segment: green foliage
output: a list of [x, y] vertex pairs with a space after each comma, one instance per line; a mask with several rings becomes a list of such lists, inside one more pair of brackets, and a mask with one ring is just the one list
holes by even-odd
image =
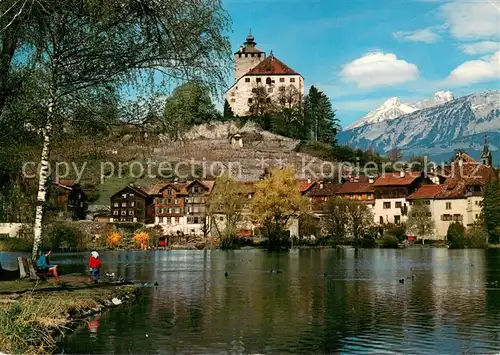
[[465, 227], [459, 222], [453, 222], [449, 225], [446, 238], [448, 242], [451, 249], [459, 249], [464, 248], [467, 244], [467, 240], [465, 234]]
[[91, 236], [82, 231], [75, 223], [57, 222], [48, 228], [47, 235], [45, 239], [44, 246], [50, 248], [54, 251], [58, 251], [62, 248], [67, 248], [75, 250], [85, 250], [87, 246], [91, 241]]
[[221, 118], [212, 102], [210, 94], [210, 88], [200, 82], [188, 82], [176, 88], [170, 97], [166, 100], [164, 111], [164, 129], [171, 139], [181, 139], [182, 135], [193, 126], [219, 119]]
[[335, 115], [330, 101], [327, 95], [312, 85], [308, 94], [304, 100], [304, 128], [305, 132], [309, 133], [311, 139], [325, 143], [326, 143], [332, 146], [336, 145], [336, 137], [339, 127], [339, 122]]
[[381, 239], [381, 247], [384, 248], [398, 248], [399, 241], [398, 240], [395, 236], [389, 235], [385, 236]]
[[317, 217], [309, 213], [303, 213], [299, 218], [299, 236], [302, 238], [306, 238], [311, 236], [315, 236], [316, 238], [320, 237], [321, 231], [321, 227], [319, 221]]
[[485, 229], [483, 225], [475, 224], [469, 227], [468, 227], [466, 232], [467, 244], [469, 248], [478, 248], [483, 249], [488, 247], [488, 238], [489, 236]]
[[422, 239], [425, 239], [425, 237], [432, 236], [435, 230], [435, 223], [432, 217], [429, 205], [426, 204], [422, 201], [416, 200], [410, 208], [407, 223], [407, 230]]
[[26, 238], [22, 238], [0, 237], [0, 252], [30, 252], [33, 244], [33, 239]]
[[387, 235], [392, 236], [397, 238], [399, 242], [401, 242], [405, 239], [406, 233], [406, 225], [404, 224], [395, 224], [389, 223], [384, 225], [384, 230], [386, 231]]
[[490, 182], [485, 188], [482, 209], [482, 213], [484, 221], [485, 230], [489, 234], [490, 242], [493, 243], [500, 243], [500, 179], [495, 179]]

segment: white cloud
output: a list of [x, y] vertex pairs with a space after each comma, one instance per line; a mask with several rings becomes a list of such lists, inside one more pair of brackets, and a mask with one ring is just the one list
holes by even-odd
[[399, 84], [417, 79], [418, 75], [418, 69], [416, 65], [401, 59], [398, 59], [396, 55], [392, 53], [375, 52], [373, 53], [368, 53], [363, 56], [352, 61], [344, 65], [340, 75], [345, 82], [355, 82], [361, 88], [370, 88], [382, 86], [387, 86]]
[[480, 42], [468, 43], [460, 45], [460, 47], [464, 53], [471, 55], [478, 55], [482, 54], [493, 53], [500, 50], [500, 42], [490, 41], [484, 41]]
[[450, 33], [455, 37], [462, 40], [486, 38], [498, 38], [500, 27], [500, 0], [482, 0], [480, 1], [456, 1], [446, 4], [441, 7], [441, 11], [450, 30]]
[[393, 32], [393, 37], [400, 40], [418, 42], [430, 43], [434, 43], [440, 39], [440, 35], [434, 32], [432, 28], [426, 28], [413, 31], [401, 31]]
[[469, 84], [488, 81], [496, 79], [500, 82], [500, 50], [492, 56], [477, 60], [473, 60], [465, 62], [460, 65], [451, 72], [446, 80], [449, 85], [460, 86], [464, 86]]

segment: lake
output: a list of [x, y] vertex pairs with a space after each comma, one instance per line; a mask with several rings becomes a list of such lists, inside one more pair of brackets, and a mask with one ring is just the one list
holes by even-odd
[[[394, 250], [375, 249], [343, 250], [296, 249], [284, 254], [272, 254], [261, 250], [209, 251], [102, 252], [103, 269], [137, 282], [158, 282], [158, 286], [146, 287], [137, 300], [92, 318], [89, 323], [68, 336], [60, 349], [65, 353], [197, 353], [428, 353], [498, 353], [500, 348], [500, 250], [455, 250], [431, 248]], [[56, 254], [52, 259], [68, 271], [82, 271], [86, 269], [87, 254]]]

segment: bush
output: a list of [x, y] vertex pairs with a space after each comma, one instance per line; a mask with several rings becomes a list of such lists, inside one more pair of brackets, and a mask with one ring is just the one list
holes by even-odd
[[138, 247], [143, 250], [148, 249], [149, 245], [150, 237], [150, 235], [146, 232], [143, 231], [136, 234], [133, 239], [137, 247]]
[[107, 236], [107, 244], [110, 249], [112, 249], [118, 246], [122, 238], [122, 237], [120, 233], [116, 231], [111, 231]]
[[389, 223], [389, 224], [384, 225], [384, 228], [387, 234], [394, 237], [398, 239], [399, 242], [402, 242], [405, 238], [406, 225], [402, 224], [398, 225]]
[[31, 252], [33, 245], [33, 239], [23, 238], [2, 237], [0, 240], [0, 252]]
[[389, 235], [382, 238], [382, 242], [381, 247], [384, 248], [398, 248], [399, 240], [395, 236]]
[[48, 228], [47, 235], [43, 246], [52, 249], [54, 252], [62, 249], [86, 250], [87, 246], [92, 240], [91, 236], [80, 229], [76, 224], [64, 222], [56, 222]]
[[482, 225], [476, 224], [468, 228], [466, 234], [468, 247], [473, 248], [483, 248], [483, 249], [488, 247], [488, 234]]
[[452, 222], [449, 226], [446, 237], [448, 242], [451, 249], [458, 249], [465, 248], [467, 244], [467, 240], [465, 236], [465, 227], [461, 223], [457, 222]]

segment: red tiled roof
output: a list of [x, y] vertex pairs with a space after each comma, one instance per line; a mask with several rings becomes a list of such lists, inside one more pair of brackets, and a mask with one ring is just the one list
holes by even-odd
[[57, 184], [69, 187], [73, 186], [75, 184], [75, 180], [60, 180], [57, 182], [56, 180], [56, 184]]
[[336, 193], [339, 194], [365, 193], [372, 192], [374, 191], [374, 184], [370, 184], [369, 182], [352, 182], [348, 181], [350, 182], [345, 182]]
[[272, 55], [262, 61], [256, 66], [249, 71], [246, 75], [258, 75], [262, 74], [267, 75], [298, 75], [298, 73], [296, 72], [281, 61]]
[[321, 187], [321, 183], [317, 183], [309, 190], [308, 194], [309, 196], [322, 197], [334, 196], [336, 192], [340, 189], [342, 185], [336, 183], [328, 182], [323, 182], [322, 186]]
[[436, 185], [432, 184], [434, 185], [424, 185], [410, 195], [409, 195], [407, 199], [431, 199], [435, 198], [440, 194], [441, 194], [446, 187], [447, 186], [441, 185]]
[[307, 180], [303, 181], [304, 180], [299, 180], [299, 182], [300, 192], [303, 193], [307, 192], [312, 187], [317, 183], [314, 182], [308, 182]]
[[400, 186], [409, 185], [413, 183], [417, 178], [421, 177], [421, 172], [406, 172], [402, 178], [399, 172], [395, 173], [387, 173], [383, 174], [375, 181], [373, 185], [377, 187], [384, 186]]

